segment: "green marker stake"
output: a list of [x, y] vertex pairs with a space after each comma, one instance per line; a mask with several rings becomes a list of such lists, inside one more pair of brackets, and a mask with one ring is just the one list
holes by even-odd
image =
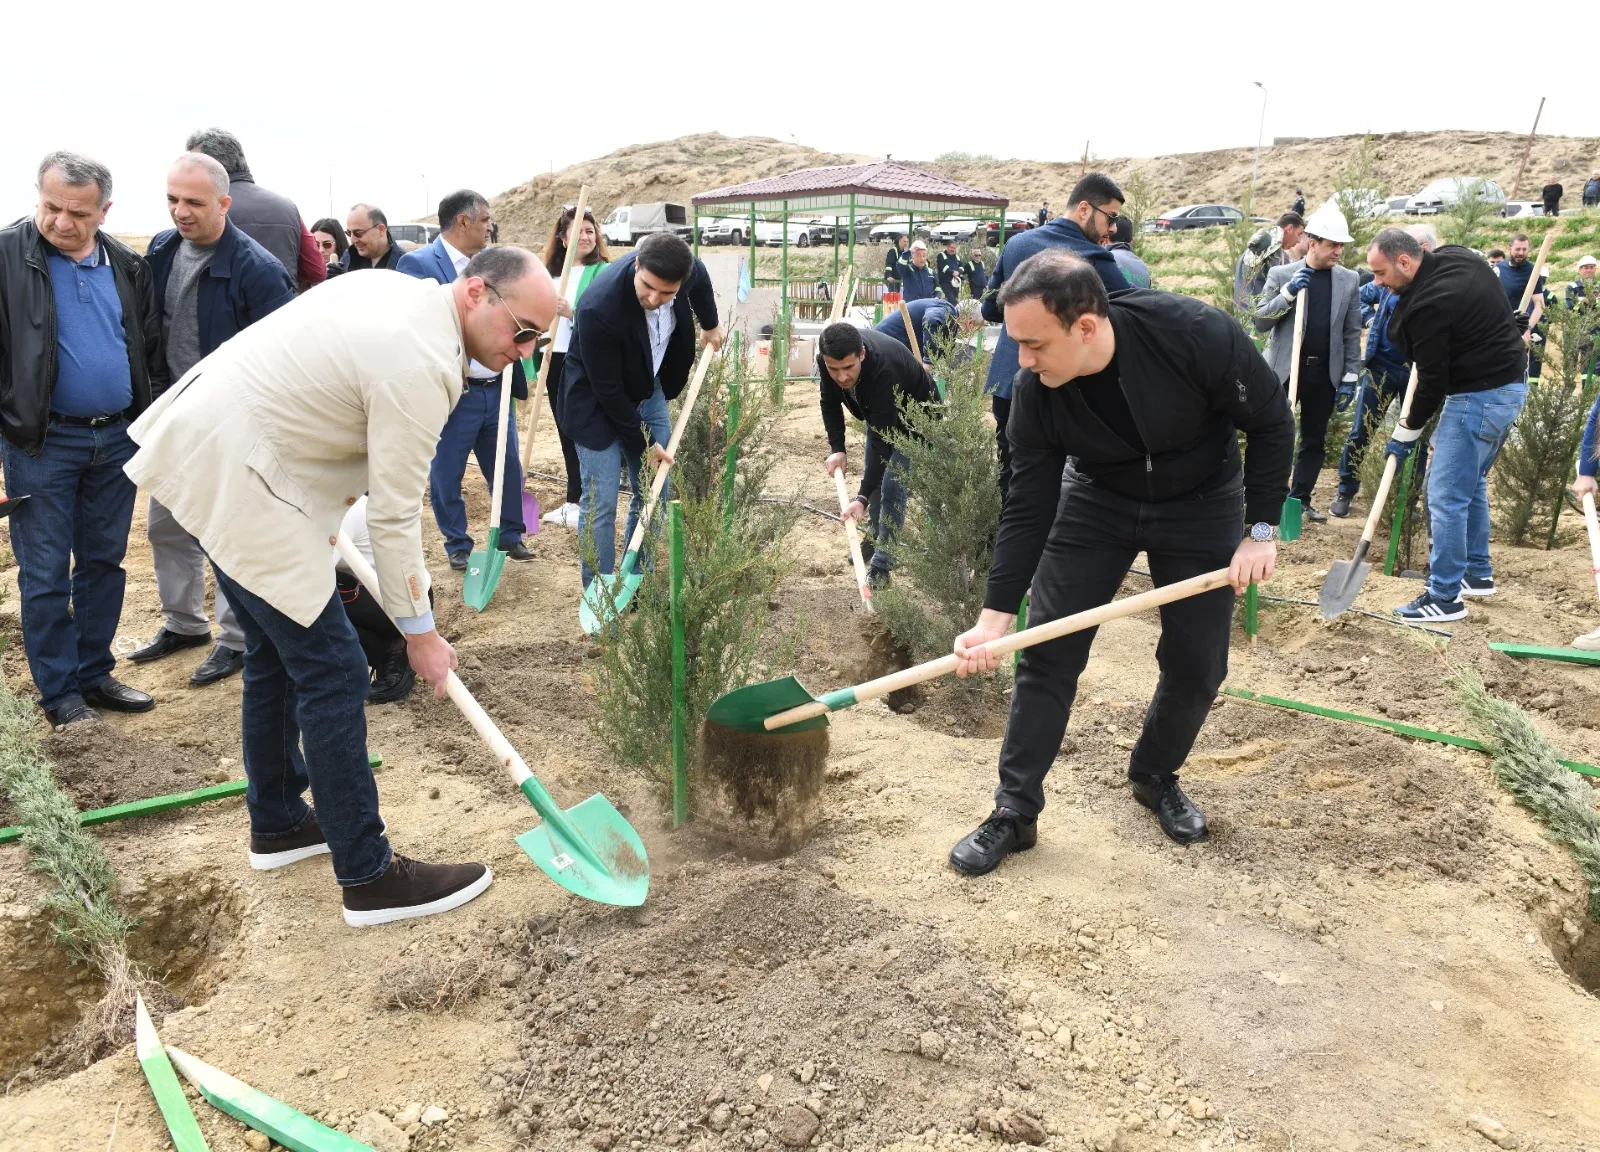
[[372, 1152], [369, 1146], [320, 1123], [277, 1100], [176, 1048], [168, 1046], [166, 1052], [183, 1076], [199, 1089], [209, 1103], [295, 1152]]
[[136, 993], [136, 1055], [177, 1152], [209, 1152], [209, 1148], [158, 1037], [141, 996]]
[[1494, 651], [1519, 658], [1538, 659], [1588, 665], [1600, 665], [1600, 652], [1596, 652], [1564, 647], [1553, 647], [1490, 642], [1488, 646]]

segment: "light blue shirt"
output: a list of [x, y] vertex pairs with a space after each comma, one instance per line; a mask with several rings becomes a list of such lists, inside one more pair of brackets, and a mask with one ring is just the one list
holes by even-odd
[[673, 302], [669, 302], [655, 309], [644, 311], [650, 339], [654, 374], [659, 375], [669, 340], [675, 329], [675, 316], [673, 310]]

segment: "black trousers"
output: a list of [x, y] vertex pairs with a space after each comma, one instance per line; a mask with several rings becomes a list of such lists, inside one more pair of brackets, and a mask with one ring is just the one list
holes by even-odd
[[[1069, 472], [1046, 546], [1031, 587], [1028, 624], [1040, 624], [1110, 602], [1139, 552], [1146, 551], [1154, 583], [1162, 586], [1228, 565], [1241, 538], [1243, 495], [1238, 479], [1225, 489], [1161, 503], [1138, 502], [1100, 490]], [[1226, 674], [1234, 593], [1227, 586], [1161, 607], [1162, 631], [1156, 654], [1160, 677], [1127, 769], [1130, 779], [1153, 781], [1176, 775], [1191, 749]], [[1080, 675], [1086, 664], [1095, 632], [1089, 629], [1022, 650], [1000, 757], [995, 803], [1032, 818], [1044, 808], [1043, 781], [1060, 750]]]
[[1317, 358], [1303, 356], [1298, 387], [1300, 435], [1289, 495], [1308, 503], [1323, 465], [1328, 426], [1332, 415], [1336, 396], [1335, 388], [1329, 379], [1327, 363]]
[[992, 399], [992, 411], [997, 423], [997, 438], [999, 465], [999, 482], [1002, 498], [1002, 507], [1008, 491], [1011, 474], [1011, 452], [1006, 430], [1011, 408], [1011, 398], [994, 395]]
[[547, 378], [546, 393], [550, 408], [552, 419], [555, 424], [563, 455], [566, 480], [565, 504], [578, 504], [581, 500], [581, 486], [580, 467], [575, 443], [561, 428], [556, 406], [556, 399], [565, 358], [565, 353], [551, 353], [551, 368]]
[[[340, 570], [336, 574], [337, 587], [346, 616], [354, 627], [370, 669], [377, 670], [386, 656], [405, 649], [405, 638], [379, 602], [372, 597], [353, 575]], [[434, 601], [431, 587], [429, 593], [430, 606]]]

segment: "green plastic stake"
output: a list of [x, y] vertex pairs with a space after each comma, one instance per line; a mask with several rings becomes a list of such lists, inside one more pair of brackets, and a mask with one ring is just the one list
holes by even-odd
[[[726, 444], [723, 483], [723, 510], [725, 535], [731, 531], [734, 512], [734, 495], [737, 463], [739, 452], [738, 444], [735, 438], [739, 426], [741, 410], [741, 391], [738, 379], [734, 377], [729, 384], [729, 395], [725, 426]], [[734, 361], [738, 364], [738, 345], [739, 335], [736, 331], [732, 337], [734, 344]]]
[[199, 1090], [210, 1104], [295, 1152], [373, 1152], [368, 1145], [325, 1126], [276, 1099], [265, 1094], [175, 1047], [167, 1046], [166, 1052], [183, 1076]]
[[1396, 563], [1399, 544], [1404, 528], [1404, 520], [1407, 512], [1409, 485], [1415, 467], [1416, 453], [1408, 454], [1401, 472], [1395, 506], [1391, 521], [1390, 534], [1383, 571], [1386, 576], [1393, 576]]
[[[201, 804], [209, 801], [241, 795], [246, 791], [247, 782], [240, 780], [206, 787], [186, 792], [147, 799], [81, 812], [78, 817], [80, 826], [92, 826]], [[0, 829], [0, 844], [10, 843], [22, 838], [26, 826], [8, 826]]]
[[136, 1055], [172, 1140], [175, 1152], [209, 1152], [209, 1148], [159, 1039], [141, 995], [136, 992]]
[[1600, 652], [1587, 651], [1568, 647], [1551, 647], [1491, 642], [1488, 646], [1494, 651], [1520, 658], [1539, 659], [1589, 665], [1600, 665]]
[[[1029, 595], [1025, 593], [1020, 606], [1015, 631], [1021, 631], [1026, 629], [1027, 625], [1029, 601]], [[1013, 675], [1014, 677], [1020, 661], [1021, 650], [1013, 654]]]
[[[1413, 738], [1487, 753], [1489, 749], [1480, 741], [1398, 722], [1338, 710], [1294, 700], [1264, 695], [1245, 689], [1238, 689], [1224, 686], [1221, 690], [1222, 695], [1252, 702], [1382, 729]], [[1584, 775], [1600, 777], [1600, 767], [1576, 761], [1559, 760], [1564, 767]]]
[[681, 503], [675, 499], [669, 506], [670, 606], [672, 641], [672, 734], [674, 827], [681, 826], [687, 819], [687, 746], [686, 663], [683, 593], [684, 558], [683, 549], [683, 517]]
[[1253, 640], [1257, 636], [1259, 625], [1259, 594], [1258, 585], [1252, 581], [1248, 586], [1245, 598], [1245, 631], [1247, 636]]

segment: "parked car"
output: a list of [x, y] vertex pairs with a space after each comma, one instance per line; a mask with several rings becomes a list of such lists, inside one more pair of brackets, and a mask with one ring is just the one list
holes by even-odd
[[1154, 221], [1152, 231], [1164, 233], [1214, 226], [1225, 226], [1240, 223], [1245, 217], [1244, 212], [1231, 206], [1212, 204], [1183, 206], [1161, 214]]
[[1543, 202], [1525, 201], [1518, 201], [1508, 201], [1500, 208], [1500, 215], [1509, 218], [1543, 216]]
[[[758, 244], [769, 246], [781, 247], [784, 243], [785, 227], [782, 221], [764, 221], [758, 220], [755, 227], [755, 237]], [[790, 245], [798, 247], [811, 247], [810, 225], [796, 220], [789, 220], [787, 227], [787, 238]]]
[[[868, 238], [870, 243], [889, 244], [897, 242], [900, 237], [907, 234], [908, 218], [903, 216], [887, 218], [869, 229]], [[916, 228], [916, 235], [927, 235], [927, 227], [923, 225]]]
[[1371, 188], [1350, 188], [1334, 198], [1337, 205], [1347, 217], [1374, 219], [1385, 217], [1392, 211], [1389, 201], [1385, 199], [1379, 190]]
[[688, 211], [683, 204], [657, 202], [653, 203], [618, 206], [602, 221], [601, 230], [607, 241], [614, 244], [632, 245], [645, 236], [659, 232], [671, 232], [687, 239], [692, 237], [693, 230]]
[[1405, 210], [1408, 215], [1434, 215], [1447, 210], [1458, 203], [1463, 195], [1471, 193], [1485, 203], [1500, 205], [1505, 203], [1507, 198], [1503, 189], [1494, 180], [1460, 177], [1436, 179], [1408, 200]]
[[750, 234], [750, 217], [722, 217], [709, 219], [702, 218], [700, 222], [700, 241], [702, 245], [730, 244], [736, 246], [741, 246], [747, 242]]
[[422, 246], [429, 244], [439, 234], [439, 225], [422, 222], [415, 223], [400, 223], [390, 224], [388, 229], [391, 240]]
[[[1037, 217], [1033, 214], [1008, 211], [1005, 215], [1006, 237], [1008, 241], [1037, 225]], [[998, 247], [1000, 243], [1000, 229], [996, 222], [990, 221], [985, 224], [986, 245], [990, 247]]]
[[930, 225], [927, 232], [929, 240], [941, 244], [951, 241], [962, 242], [971, 241], [984, 227], [984, 222], [974, 219], [948, 219]]

